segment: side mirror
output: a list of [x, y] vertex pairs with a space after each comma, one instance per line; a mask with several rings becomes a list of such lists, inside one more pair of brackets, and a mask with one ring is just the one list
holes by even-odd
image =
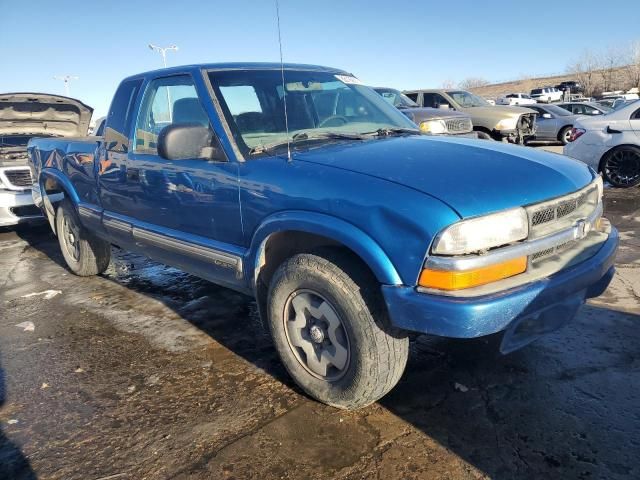
[[552, 117], [552, 115], [548, 113], [543, 113], [541, 117], [544, 119], [551, 119]]
[[213, 146], [213, 134], [210, 128], [197, 124], [172, 124], [163, 128], [158, 135], [157, 146], [159, 156], [168, 160], [203, 159], [209, 160], [220, 159], [223, 157], [219, 149]]

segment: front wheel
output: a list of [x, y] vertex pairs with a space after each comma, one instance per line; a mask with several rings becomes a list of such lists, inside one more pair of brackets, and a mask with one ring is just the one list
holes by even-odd
[[78, 276], [89, 276], [101, 273], [109, 266], [111, 249], [109, 243], [96, 237], [83, 227], [80, 222], [73, 206], [66, 198], [59, 204], [56, 215], [56, 232], [63, 256], [70, 270]]
[[365, 271], [363, 265], [353, 258], [338, 251], [328, 250], [317, 254], [298, 254], [285, 261], [273, 275], [268, 296], [268, 322], [275, 346], [285, 367], [294, 380], [307, 394], [324, 403], [343, 409], [356, 409], [371, 404], [386, 394], [399, 380], [406, 365], [409, 344], [407, 334], [391, 327], [376, 279]]
[[602, 162], [602, 170], [605, 180], [615, 187], [622, 188], [634, 187], [640, 185], [640, 148], [632, 146], [624, 146], [615, 149], [607, 153]]

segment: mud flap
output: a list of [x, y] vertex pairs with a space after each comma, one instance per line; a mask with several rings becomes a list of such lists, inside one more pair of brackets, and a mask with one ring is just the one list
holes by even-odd
[[586, 294], [584, 290], [562, 302], [536, 312], [530, 316], [526, 316], [513, 322], [505, 332], [500, 347], [501, 354], [507, 354], [524, 347], [535, 340], [544, 335], [559, 329], [570, 322], [574, 318], [584, 301]]

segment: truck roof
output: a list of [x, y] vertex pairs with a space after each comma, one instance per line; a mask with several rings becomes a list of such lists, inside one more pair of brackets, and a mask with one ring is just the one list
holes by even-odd
[[[125, 80], [143, 77], [153, 74], [155, 76], [162, 74], [182, 73], [186, 71], [201, 70], [228, 70], [232, 69], [253, 70], [264, 70], [281, 69], [281, 64], [277, 62], [228, 62], [224, 63], [207, 63], [184, 65], [148, 71], [129, 76]], [[306, 64], [284, 63], [283, 65], [285, 70], [302, 70], [324, 72], [336, 74], [351, 75], [350, 73], [340, 69], [316, 65]]]

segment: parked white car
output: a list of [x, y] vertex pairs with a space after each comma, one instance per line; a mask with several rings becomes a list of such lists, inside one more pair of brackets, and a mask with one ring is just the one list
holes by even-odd
[[531, 89], [530, 97], [537, 101], [537, 102], [548, 103], [560, 101], [563, 99], [563, 92], [555, 87], [544, 87], [544, 88]]
[[564, 148], [564, 154], [582, 161], [598, 172], [602, 172], [605, 179], [614, 186], [625, 188], [640, 185], [640, 101], [636, 101], [620, 109], [607, 114], [581, 118], [575, 122], [568, 144]]
[[535, 104], [538, 102], [530, 97], [528, 94], [522, 93], [512, 93], [504, 96], [500, 97], [496, 100], [496, 104], [501, 105], [528, 105]]

